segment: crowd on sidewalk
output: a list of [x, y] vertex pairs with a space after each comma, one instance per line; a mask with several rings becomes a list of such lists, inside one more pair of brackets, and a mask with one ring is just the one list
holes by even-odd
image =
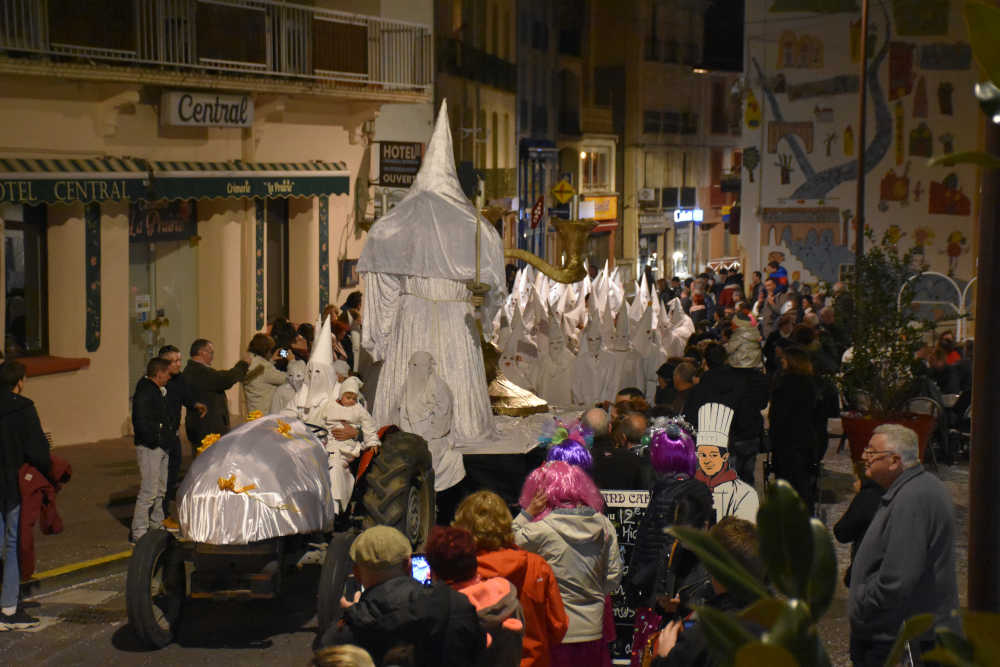
[[[411, 355], [394, 424], [427, 439], [433, 460], [438, 523], [424, 547], [432, 582], [426, 586], [412, 577], [409, 540], [387, 526], [368, 530], [354, 541], [349, 554], [364, 592], [347, 601], [342, 621], [321, 631], [316, 664], [439, 665], [608, 665], [614, 629], [609, 596], [622, 586], [637, 614], [632, 664], [716, 664], [692, 609], [701, 604], [732, 611], [744, 605], [664, 530], [675, 524], [706, 530], [749, 571], [766, 581], [756, 532], [758, 456], [768, 454], [775, 476], [788, 480], [810, 509], [818, 501], [818, 472], [828, 441], [826, 420], [839, 414], [840, 402], [833, 380], [851, 343], [853, 296], [839, 283], [828, 297], [789, 283], [786, 270], [774, 263], [744, 291], [744, 277], [733, 271], [638, 285], [632, 303], [616, 291], [609, 273], [588, 275], [587, 289], [553, 299], [542, 283], [511, 273], [510, 296], [492, 330], [504, 375], [578, 418], [552, 424], [539, 438], [549, 460], [526, 477], [515, 517], [502, 497], [470, 486], [461, 457], [448, 436], [456, 393], [439, 375], [439, 360], [424, 352]], [[185, 366], [178, 346], [164, 345], [134, 388], [132, 412], [140, 484], [129, 536], [134, 543], [153, 527], [176, 528], [172, 514], [180, 478], [182, 419], [194, 453], [231, 429], [227, 390], [240, 382], [247, 417], [278, 413], [326, 428], [332, 494], [342, 509], [354, 489], [348, 464], [379, 443], [381, 425], [372, 416], [379, 370], [362, 345], [365, 307], [360, 293], [352, 293], [341, 310], [330, 305], [314, 325], [277, 319], [250, 340], [245, 357], [229, 369], [215, 369], [212, 341], [192, 341]], [[854, 543], [850, 585], [851, 657], [857, 665], [881, 664], [903, 618], [930, 611], [943, 621], [956, 606], [954, 511], [940, 484], [919, 462], [915, 433], [903, 427], [879, 427], [865, 452], [866, 476], [851, 507], [836, 529], [837, 538]], [[32, 621], [17, 605], [18, 469], [26, 463], [49, 475], [49, 447], [31, 401], [23, 397], [23, 365], [10, 361], [0, 366], [4, 553], [1, 628], [17, 629]], [[614, 527], [603, 513], [602, 489], [648, 489], [651, 495], [630, 563], [623, 563]], [[969, 391], [968, 358], [947, 334], [926, 355], [926, 385], [955, 394]], [[917, 653], [930, 647], [930, 636], [914, 643]]]

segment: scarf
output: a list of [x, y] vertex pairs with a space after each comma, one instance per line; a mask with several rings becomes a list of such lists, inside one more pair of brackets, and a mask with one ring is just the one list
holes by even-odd
[[707, 477], [703, 471], [699, 468], [695, 474], [695, 479], [706, 484], [709, 488], [714, 490], [715, 487], [721, 484], [737, 480], [738, 476], [736, 472], [727, 467], [711, 478]]

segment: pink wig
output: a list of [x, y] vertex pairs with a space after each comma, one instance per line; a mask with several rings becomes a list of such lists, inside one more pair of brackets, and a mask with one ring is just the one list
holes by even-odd
[[531, 472], [522, 489], [519, 501], [521, 508], [527, 508], [538, 491], [544, 491], [547, 496], [547, 508], [532, 520], [539, 520], [555, 508], [573, 508], [586, 505], [598, 512], [603, 511], [603, 498], [594, 483], [582, 468], [562, 461], [550, 461]]

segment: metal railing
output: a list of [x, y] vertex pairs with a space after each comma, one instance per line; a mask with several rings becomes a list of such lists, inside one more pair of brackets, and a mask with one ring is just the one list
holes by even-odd
[[456, 39], [438, 37], [438, 69], [442, 72], [464, 78], [470, 79], [507, 92], [517, 92], [517, 69], [515, 64], [476, 48]]
[[433, 80], [433, 44], [429, 26], [306, 6], [279, 0], [92, 0], [78, 4], [78, 0], [0, 0], [0, 54], [22, 58], [34, 54], [60, 60], [148, 66], [216, 74], [245, 74], [280, 79], [353, 83], [399, 90], [429, 90]]

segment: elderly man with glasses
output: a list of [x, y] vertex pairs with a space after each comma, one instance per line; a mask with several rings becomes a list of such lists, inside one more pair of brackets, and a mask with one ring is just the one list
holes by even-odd
[[[885, 490], [879, 508], [858, 549], [851, 572], [849, 606], [851, 630], [850, 653], [854, 665], [864, 667], [884, 664], [903, 621], [916, 614], [933, 613], [936, 626], [946, 624], [957, 630], [950, 613], [958, 607], [955, 553], [956, 526], [952, 498], [942, 483], [924, 469], [919, 460], [918, 439], [914, 430], [898, 425], [883, 425], [877, 427], [863, 456], [867, 475]], [[910, 643], [915, 657], [933, 647], [932, 631]]]

